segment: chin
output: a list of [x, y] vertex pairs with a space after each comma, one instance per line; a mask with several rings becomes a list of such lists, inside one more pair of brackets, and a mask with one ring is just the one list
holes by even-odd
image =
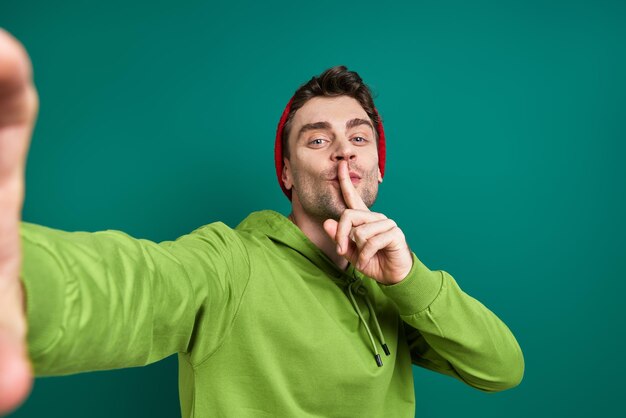
[[299, 197], [300, 204], [303, 210], [309, 217], [318, 221], [322, 222], [328, 219], [333, 219], [338, 221], [343, 213], [347, 208], [341, 197], [336, 196], [332, 196], [329, 194], [319, 194], [307, 196], [303, 199]]
[[[297, 194], [297, 199], [303, 211], [311, 218], [321, 222], [331, 218], [338, 221], [347, 207], [340, 190], [334, 187], [330, 188], [308, 188], [305, 187], [292, 190], [295, 197]], [[357, 189], [365, 204], [369, 207], [374, 204], [377, 194], [377, 187]]]
[[340, 208], [334, 207], [330, 208], [326, 208], [326, 210], [319, 219], [325, 220], [328, 219], [332, 219], [338, 221], [345, 210], [347, 208], [344, 206]]

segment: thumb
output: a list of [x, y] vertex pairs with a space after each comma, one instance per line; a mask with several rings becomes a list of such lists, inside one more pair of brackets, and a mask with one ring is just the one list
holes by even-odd
[[323, 227], [325, 231], [329, 236], [332, 240], [336, 242], [336, 235], [338, 224], [338, 222], [332, 219], [328, 219], [323, 223]]

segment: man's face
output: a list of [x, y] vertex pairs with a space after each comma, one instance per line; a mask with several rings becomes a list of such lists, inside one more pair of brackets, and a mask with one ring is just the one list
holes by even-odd
[[295, 113], [289, 137], [290, 159], [285, 158], [282, 178], [286, 188], [292, 190], [292, 204], [294, 212], [302, 211], [317, 220], [338, 219], [346, 208], [337, 176], [338, 163], [342, 160], [347, 160], [352, 181], [364, 202], [369, 207], [373, 204], [377, 196], [378, 186], [382, 179], [378, 165], [378, 157], [375, 132], [371, 121], [366, 112], [356, 100], [348, 96], [330, 97], [316, 97], [309, 100]]

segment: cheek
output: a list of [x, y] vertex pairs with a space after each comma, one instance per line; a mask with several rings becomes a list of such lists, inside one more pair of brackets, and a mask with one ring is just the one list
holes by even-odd
[[301, 176], [310, 175], [314, 175], [322, 170], [321, 163], [322, 156], [318, 155], [311, 155], [305, 152], [300, 152], [293, 156], [292, 163], [292, 169], [294, 173], [297, 173]]

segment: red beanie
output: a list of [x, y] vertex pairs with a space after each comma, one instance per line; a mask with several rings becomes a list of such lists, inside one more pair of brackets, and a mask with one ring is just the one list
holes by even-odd
[[[281, 116], [277, 129], [275, 143], [275, 165], [277, 178], [281, 188], [287, 197], [291, 200], [291, 190], [286, 189], [282, 181], [283, 161], [282, 138], [283, 129], [289, 115], [293, 98], [293, 96], [287, 104]], [[376, 109], [374, 107], [374, 114], [378, 117], [379, 121], [377, 128], [378, 134], [378, 162], [381, 176], [384, 176], [385, 167], [386, 147], [385, 136], [382, 121]]]

